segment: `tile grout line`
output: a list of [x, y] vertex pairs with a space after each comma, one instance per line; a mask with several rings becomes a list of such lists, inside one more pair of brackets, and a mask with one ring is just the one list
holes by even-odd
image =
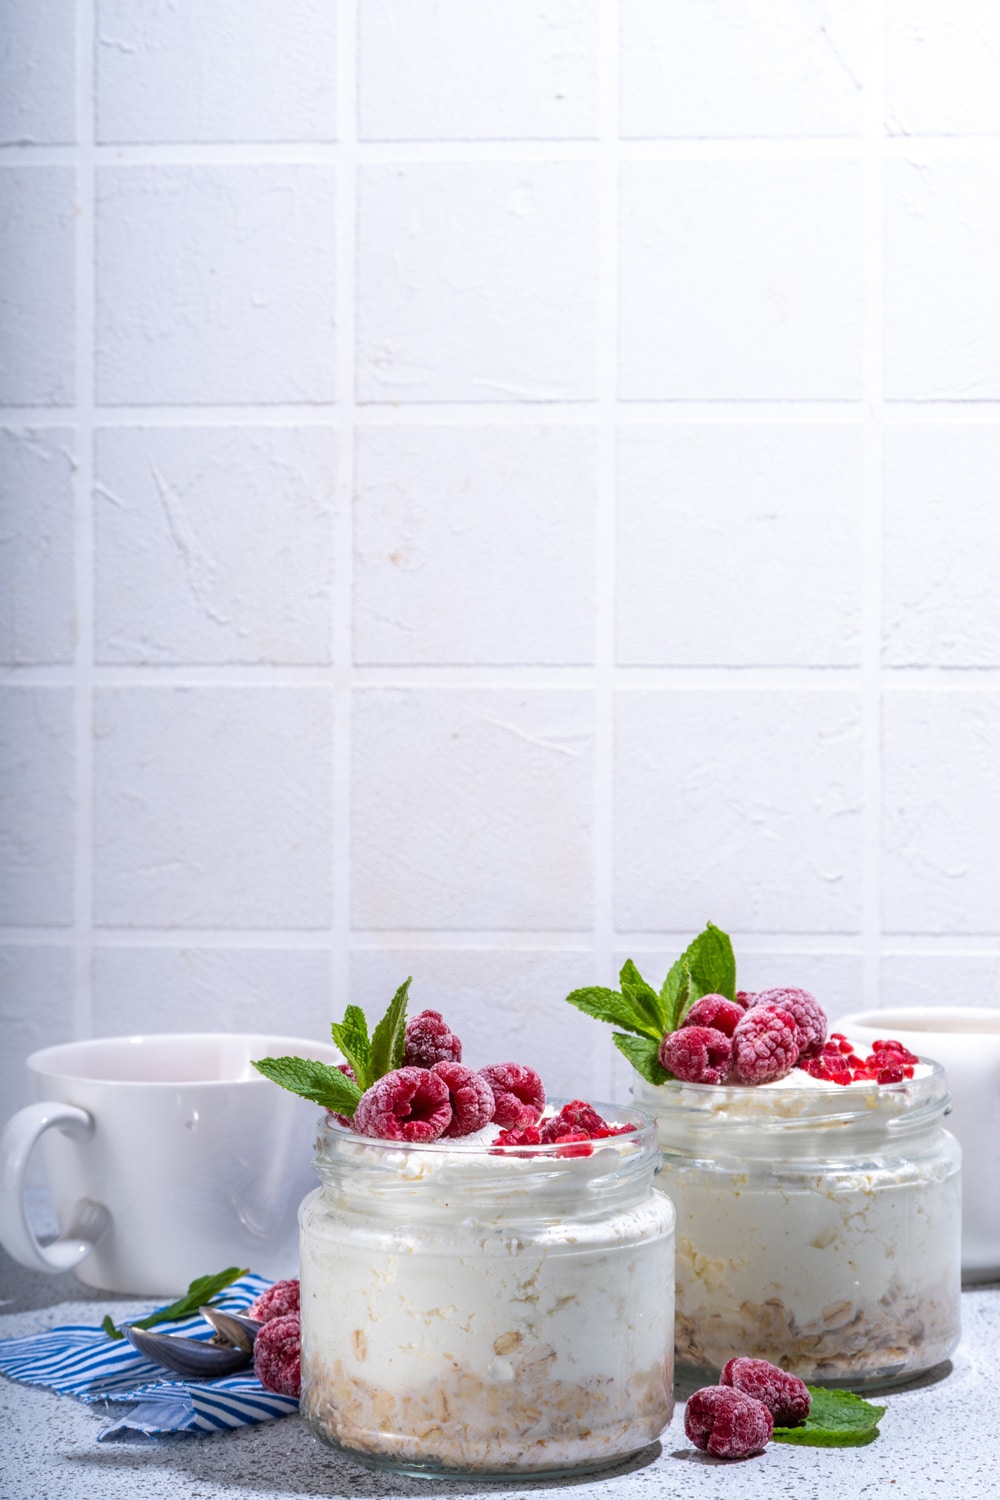
[[75, 317], [76, 472], [74, 478], [74, 573], [76, 638], [74, 661], [74, 944], [73, 1035], [79, 1039], [93, 1033], [92, 931], [94, 899], [94, 529], [93, 502], [95, 378], [96, 177], [94, 144], [96, 0], [76, 0], [76, 130]]
[[[600, 135], [598, 201], [598, 386], [597, 419], [598, 466], [594, 540], [596, 621], [593, 707], [595, 730], [594, 778], [593, 903], [594, 982], [610, 983], [614, 969], [614, 889], [615, 547], [617, 488], [616, 460], [617, 404], [619, 185], [618, 131], [620, 0], [602, 0], [600, 7]], [[592, 1039], [591, 1070], [598, 1097], [613, 1097], [613, 1065], [608, 1062], [607, 1037], [597, 1031]]]
[[331, 963], [330, 1020], [340, 1016], [350, 999], [350, 881], [351, 787], [353, 535], [354, 449], [356, 427], [354, 308], [356, 276], [357, 172], [356, 160], [357, 106], [356, 0], [338, 0], [336, 81], [337, 97], [337, 140], [335, 176], [336, 214], [334, 229], [335, 293], [337, 313], [335, 336], [335, 391], [340, 419], [336, 425], [336, 479], [332, 545], [333, 551], [332, 645], [333, 671], [331, 813], [332, 845], [330, 957]]
[[882, 682], [881, 653], [882, 579], [882, 471], [884, 402], [883, 277], [884, 38], [885, 0], [872, 0], [867, 10], [865, 124], [867, 147], [864, 162], [864, 389], [866, 412], [864, 451], [862, 670], [861, 696], [863, 809], [862, 824], [862, 997], [865, 1008], [877, 1006], [880, 998], [882, 845]]

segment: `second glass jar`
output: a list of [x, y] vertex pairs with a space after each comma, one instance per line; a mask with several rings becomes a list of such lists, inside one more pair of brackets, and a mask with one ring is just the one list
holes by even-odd
[[679, 1370], [692, 1381], [714, 1380], [725, 1362], [738, 1354], [767, 1359], [813, 1383], [854, 1388], [903, 1382], [945, 1360], [958, 1343], [960, 1328], [961, 1241], [960, 1150], [941, 1122], [949, 1101], [942, 1069], [933, 1062], [917, 1071], [923, 1075], [899, 1084], [819, 1088], [778, 1083], [754, 1088], [638, 1081], [634, 1097], [657, 1118], [664, 1168], [658, 1182], [674, 1203], [677, 1215], [676, 1354]]

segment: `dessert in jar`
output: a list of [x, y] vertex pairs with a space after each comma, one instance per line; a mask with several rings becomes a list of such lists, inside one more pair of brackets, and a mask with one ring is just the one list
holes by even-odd
[[860, 1388], [906, 1381], [946, 1360], [960, 1334], [960, 1150], [942, 1123], [949, 1101], [943, 1069], [890, 1039], [877, 1039], [865, 1056], [843, 1034], [828, 1035], [827, 1018], [813, 996], [799, 989], [738, 992], [729, 940], [711, 925], [672, 968], [659, 994], [643, 982], [632, 964], [622, 970], [622, 991], [581, 991], [568, 998], [580, 1008], [633, 1029], [617, 1042], [637, 1068], [634, 1099], [655, 1117], [664, 1166], [657, 1185], [672, 1198], [677, 1214], [676, 1358], [683, 1377], [698, 1380], [714, 1375], [735, 1354], [764, 1359], [815, 1384]]
[[406, 1473], [499, 1477], [573, 1473], [612, 1465], [656, 1441], [673, 1411], [673, 1207], [652, 1185], [659, 1160], [653, 1121], [635, 1109], [624, 1114], [578, 1100], [548, 1105], [535, 1070], [512, 1062], [474, 1071], [461, 1063], [461, 1045], [436, 1012], [422, 1012], [403, 1027], [398, 1014], [391, 1046], [382, 1027], [359, 1044], [357, 1008], [350, 1029], [333, 1035], [350, 1064], [289, 1082], [291, 1059], [263, 1060], [262, 1071], [329, 1107], [314, 1162], [321, 1183], [300, 1209], [301, 1412], [316, 1437], [367, 1464]]

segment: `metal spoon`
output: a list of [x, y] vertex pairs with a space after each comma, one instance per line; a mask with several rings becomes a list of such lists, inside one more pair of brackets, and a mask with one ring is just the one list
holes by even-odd
[[229, 1312], [210, 1306], [200, 1306], [199, 1311], [202, 1316], [228, 1344], [242, 1350], [247, 1354], [252, 1354], [256, 1335], [263, 1323], [239, 1313]]
[[252, 1356], [248, 1349], [210, 1341], [204, 1342], [178, 1335], [167, 1335], [125, 1324], [121, 1330], [132, 1346], [150, 1360], [186, 1378], [207, 1379], [235, 1372], [249, 1364]]

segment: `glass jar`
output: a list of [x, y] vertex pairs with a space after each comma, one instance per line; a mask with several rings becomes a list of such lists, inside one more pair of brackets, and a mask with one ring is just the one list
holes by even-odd
[[957, 1345], [960, 1331], [960, 1150], [941, 1122], [949, 1103], [942, 1067], [924, 1063], [913, 1080], [896, 1083], [819, 1084], [800, 1072], [781, 1082], [753, 1087], [636, 1083], [635, 1098], [655, 1115], [665, 1165], [657, 1184], [674, 1202], [677, 1216], [676, 1357], [682, 1377], [702, 1384], [736, 1354], [766, 1358], [812, 1383], [853, 1388], [902, 1382], [944, 1361]]
[[673, 1410], [673, 1298], [648, 1296], [649, 1287], [673, 1287], [673, 1207], [652, 1185], [659, 1158], [652, 1121], [633, 1110], [634, 1131], [594, 1142], [586, 1155], [571, 1154], [569, 1146], [497, 1147], [460, 1140], [411, 1145], [365, 1138], [331, 1124], [322, 1130], [315, 1165], [322, 1184], [301, 1207], [302, 1415], [318, 1438], [368, 1465], [411, 1474], [461, 1474], [480, 1478], [577, 1472], [611, 1465], [655, 1441]]

